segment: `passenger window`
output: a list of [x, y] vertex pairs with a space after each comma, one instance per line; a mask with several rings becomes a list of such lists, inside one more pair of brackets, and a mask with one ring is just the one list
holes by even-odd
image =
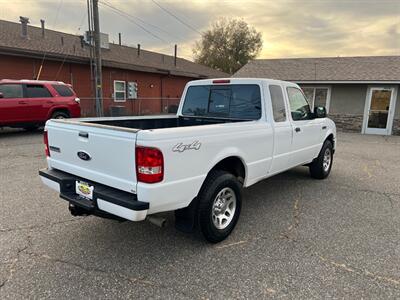
[[282, 89], [280, 86], [276, 85], [270, 85], [269, 88], [271, 99], [272, 104], [274, 121], [277, 122], [283, 122], [287, 120], [286, 113], [285, 105], [283, 95]]
[[47, 88], [42, 85], [28, 84], [26, 87], [27, 98], [43, 98], [52, 97], [51, 93], [49, 92]]
[[230, 99], [231, 92], [230, 89], [212, 89], [211, 92], [209, 102], [209, 111], [210, 115], [224, 117], [228, 117], [229, 113]]
[[23, 96], [23, 92], [22, 85], [18, 84], [3, 84], [1, 85], [0, 86], [0, 93], [4, 94], [3, 95], [3, 98], [22, 98]]
[[294, 121], [301, 120], [306, 120], [311, 119], [312, 116], [311, 112], [310, 107], [302, 92], [297, 88], [292, 87], [288, 87], [287, 89], [289, 101], [291, 112], [292, 118]]
[[52, 85], [52, 86], [57, 92], [61, 97], [69, 97], [73, 96], [73, 93], [71, 89], [66, 85], [56, 84], [58, 85]]

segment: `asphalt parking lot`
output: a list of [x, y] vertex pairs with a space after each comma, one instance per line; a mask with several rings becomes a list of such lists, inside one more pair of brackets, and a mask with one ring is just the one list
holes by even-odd
[[93, 217], [71, 217], [67, 209], [67, 203], [41, 184], [37, 171], [45, 166], [41, 133], [34, 133], [0, 130], [0, 299], [41, 298], [164, 298], [217, 299], [230, 298], [400, 298], [400, 137], [365, 136], [339, 133], [338, 146], [331, 175], [327, 180], [320, 181], [309, 178], [307, 167], [300, 167], [257, 184], [245, 191], [242, 214], [234, 233], [225, 241], [216, 245], [208, 244], [195, 236], [177, 232], [174, 228], [172, 215], [168, 216], [169, 222], [165, 228], [159, 228], [147, 222], [136, 223], [111, 221]]

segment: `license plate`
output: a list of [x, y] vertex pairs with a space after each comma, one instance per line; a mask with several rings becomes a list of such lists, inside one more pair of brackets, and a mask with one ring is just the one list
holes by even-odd
[[88, 199], [92, 200], [93, 198], [93, 194], [94, 186], [92, 186], [85, 182], [77, 181], [76, 182], [76, 193], [81, 196]]

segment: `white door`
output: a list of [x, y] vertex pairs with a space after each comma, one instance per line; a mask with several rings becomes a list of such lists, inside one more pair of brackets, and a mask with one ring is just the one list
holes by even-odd
[[295, 87], [287, 87], [287, 93], [290, 110], [292, 127], [293, 133], [291, 157], [292, 165], [295, 166], [311, 162], [318, 154], [321, 148], [322, 120], [314, 118], [309, 105], [304, 95], [301, 90]]
[[291, 156], [292, 139], [293, 137], [292, 126], [288, 114], [288, 110], [286, 106], [283, 91], [281, 86], [277, 84], [269, 85], [269, 92], [271, 100], [272, 110], [272, 116], [274, 124], [274, 147], [273, 158], [269, 174], [272, 175], [283, 171], [288, 169], [292, 167], [290, 158]]
[[372, 87], [368, 90], [366, 102], [366, 107], [364, 115], [364, 133], [369, 134], [373, 134], [390, 135], [393, 122], [395, 104], [396, 88]]

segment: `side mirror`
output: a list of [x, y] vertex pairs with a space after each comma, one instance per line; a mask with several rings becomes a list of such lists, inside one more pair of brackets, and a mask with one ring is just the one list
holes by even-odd
[[2, 94], [0, 91], [0, 98], [4, 98], [3, 92]]
[[318, 106], [314, 108], [314, 114], [315, 118], [325, 118], [327, 114], [326, 112], [326, 108], [322, 106]]

